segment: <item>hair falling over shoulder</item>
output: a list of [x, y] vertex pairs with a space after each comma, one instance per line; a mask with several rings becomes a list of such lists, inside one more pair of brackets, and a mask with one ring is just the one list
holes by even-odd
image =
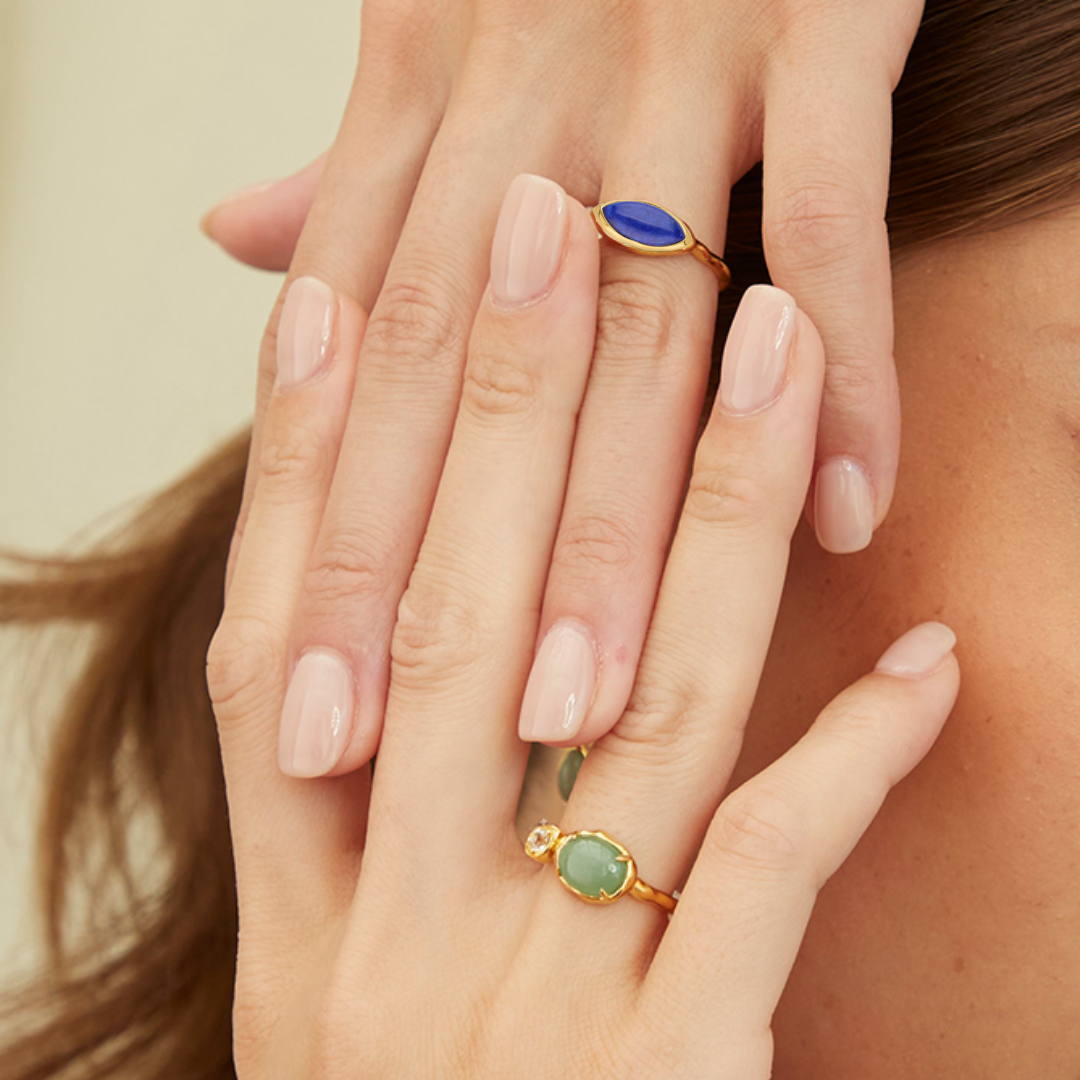
[[249, 439], [247, 434], [225, 445], [186, 476], [148, 502], [130, 522], [80, 557], [6, 560], [13, 577], [0, 582], [0, 620], [28, 628], [27, 649], [49, 649], [58, 623], [86, 631], [91, 641], [54, 725], [39, 836], [39, 884], [50, 968], [36, 983], [11, 990], [0, 1008], [0, 1028], [9, 1042], [0, 1055], [0, 1076], [7, 1080], [60, 1076], [206, 1078], [231, 1076], [230, 1018], [236, 934], [236, 901], [224, 789], [214, 718], [205, 688], [205, 656], [221, 612], [225, 564], [240, 500]]
[[[203, 678], [207, 647], [221, 615], [225, 564], [241, 495], [249, 438], [245, 432], [146, 504], [123, 528], [82, 554], [43, 558], [9, 555], [0, 561], [0, 623], [25, 630], [26, 650], [47, 650], [60, 632], [85, 631], [86, 653], [57, 650], [34, 668], [49, 685], [70, 677], [59, 714], [53, 719], [38, 851], [40, 900], [48, 946], [48, 968], [36, 981], [11, 988], [0, 1005], [0, 1080], [38, 1080], [45, 1077], [210, 1080], [233, 1076], [230, 1025], [236, 938], [236, 899], [222, 774], [215, 725]], [[894, 150], [888, 218], [894, 253], [948, 235], [989, 228], [1076, 200], [1080, 174], [1080, 0], [928, 0], [924, 20], [894, 100]], [[758, 166], [733, 191], [726, 254], [738, 286], [768, 280], [760, 241], [761, 175]], [[726, 292], [716, 335], [720, 344], [738, 299], [738, 288]]]

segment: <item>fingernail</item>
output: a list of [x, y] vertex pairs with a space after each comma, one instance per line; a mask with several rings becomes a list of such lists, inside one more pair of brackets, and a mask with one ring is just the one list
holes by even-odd
[[325, 367], [329, 359], [333, 336], [337, 300], [333, 290], [323, 282], [313, 277], [302, 277], [295, 280], [290, 287], [281, 312], [277, 340], [277, 382], [280, 387], [293, 387], [312, 377]]
[[213, 219], [219, 209], [226, 205], [260, 194], [276, 186], [279, 181], [270, 181], [247, 185], [222, 199], [203, 215], [199, 222], [200, 228], [210, 239], [215, 239], [213, 232]]
[[730, 411], [740, 414], [754, 413], [771, 404], [779, 395], [785, 375], [789, 350], [794, 331], [797, 308], [793, 298], [782, 290], [766, 285], [755, 285], [745, 292], [729, 331], [722, 356], [719, 394], [722, 404]]
[[544, 638], [535, 658], [523, 700], [519, 724], [519, 736], [526, 741], [560, 741], [574, 737], [582, 726], [597, 683], [598, 665], [593, 638], [579, 625], [572, 622], [560, 622], [553, 625]]
[[563, 189], [551, 180], [531, 174], [519, 174], [511, 183], [503, 202], [494, 237], [491, 255], [491, 287], [494, 300], [504, 306], [520, 306], [540, 299], [553, 285], [561, 260], [567, 225], [566, 201]]
[[955, 633], [943, 623], [930, 621], [919, 625], [910, 630], [890, 646], [878, 661], [875, 670], [884, 673], [896, 676], [917, 679], [933, 672], [952, 651], [957, 641]]
[[830, 459], [820, 466], [816, 477], [814, 511], [816, 531], [819, 542], [826, 550], [837, 554], [856, 552], [866, 547], [872, 539], [874, 522], [874, 499], [872, 487], [862, 467], [853, 460], [843, 457]]
[[354, 690], [352, 672], [339, 654], [323, 650], [305, 652], [297, 662], [283, 704], [279, 737], [279, 764], [282, 771], [291, 776], [306, 778], [324, 775], [338, 763], [344, 751], [352, 729], [354, 706]]

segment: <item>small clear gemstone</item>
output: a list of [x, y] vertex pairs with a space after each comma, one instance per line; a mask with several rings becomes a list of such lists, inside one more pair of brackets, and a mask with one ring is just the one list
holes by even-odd
[[529, 835], [526, 841], [526, 846], [530, 854], [537, 855], [545, 853], [553, 844], [555, 837], [555, 828], [549, 825], [542, 825], [535, 828]]

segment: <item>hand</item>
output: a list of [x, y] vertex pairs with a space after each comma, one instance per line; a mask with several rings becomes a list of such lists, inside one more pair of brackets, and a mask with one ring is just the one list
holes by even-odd
[[365, 831], [356, 799], [368, 772], [302, 783], [280, 775], [274, 747], [290, 631], [338, 461], [361, 317], [349, 300], [339, 301], [336, 346], [322, 368], [297, 382], [291, 365], [281, 369], [264, 417], [257, 480], [225, 610], [208, 657], [208, 680], [220, 729], [238, 874], [241, 930], [234, 1023], [236, 1068], [241, 1080], [296, 1077], [476, 1080], [565, 1076], [764, 1079], [771, 1071], [770, 1023], [820, 886], [847, 856], [893, 785], [927, 753], [953, 703], [959, 678], [951, 630], [933, 622], [917, 627], [886, 652], [875, 671], [839, 695], [788, 753], [722, 801], [772, 633], [793, 532], [811, 474], [825, 357], [814, 326], [785, 293], [762, 285], [746, 295], [729, 339], [719, 395], [700, 445], [628, 710], [586, 758], [561, 827], [603, 830], [628, 847], [648, 884], [668, 892], [686, 881], [674, 916], [624, 896], [611, 907], [581, 903], [522, 852], [512, 826], [528, 749], [512, 731], [532, 649], [594, 343], [599, 253], [589, 217], [552, 182], [532, 181], [533, 215], [511, 233], [511, 262], [532, 256], [549, 280], [540, 300], [511, 304], [496, 279], [478, 307], [449, 451], [418, 561], [400, 608], [384, 731]]
[[[290, 637], [289, 671], [311, 650], [339, 658], [338, 684], [351, 687], [352, 736], [321, 769], [340, 774], [366, 761], [378, 744], [387, 687], [389, 646], [397, 607], [417, 553], [448, 445], [468, 334], [485, 279], [489, 220], [510, 176], [527, 169], [555, 176], [586, 202], [620, 197], [653, 200], [677, 211], [713, 249], [722, 249], [729, 188], [764, 155], [764, 240], [772, 274], [821, 328], [828, 362], [811, 505], [819, 537], [834, 552], [864, 547], [892, 499], [900, 422], [892, 350], [889, 252], [883, 217], [888, 183], [890, 99], [921, 14], [917, 0], [744, 0], [597, 4], [366, 0], [359, 71], [342, 129], [327, 162], [291, 268], [291, 279], [313, 277], [371, 313], [336, 477]], [[595, 350], [566, 497], [543, 600], [536, 666], [520, 719], [521, 737], [561, 745], [592, 741], [610, 729], [626, 706], [655, 598], [706, 389], [716, 298], [713, 276], [693, 261], [647, 259], [604, 245]], [[208, 219], [210, 233], [263, 265], [284, 265], [320, 175], [318, 162], [293, 182], [223, 206]], [[263, 351], [253, 453], [280, 343], [275, 312]], [[287, 307], [287, 347], [317, 348], [317, 332], [297, 329], [297, 312], [315, 310], [310, 299]], [[303, 708], [297, 689], [288, 709]]]

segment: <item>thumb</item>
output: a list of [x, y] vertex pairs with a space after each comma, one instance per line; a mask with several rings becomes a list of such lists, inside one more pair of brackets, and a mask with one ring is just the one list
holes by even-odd
[[229, 196], [208, 211], [199, 224], [203, 232], [232, 256], [245, 264], [261, 269], [283, 271], [288, 269], [324, 169], [327, 155], [323, 154], [309, 165], [284, 180], [245, 187]]

